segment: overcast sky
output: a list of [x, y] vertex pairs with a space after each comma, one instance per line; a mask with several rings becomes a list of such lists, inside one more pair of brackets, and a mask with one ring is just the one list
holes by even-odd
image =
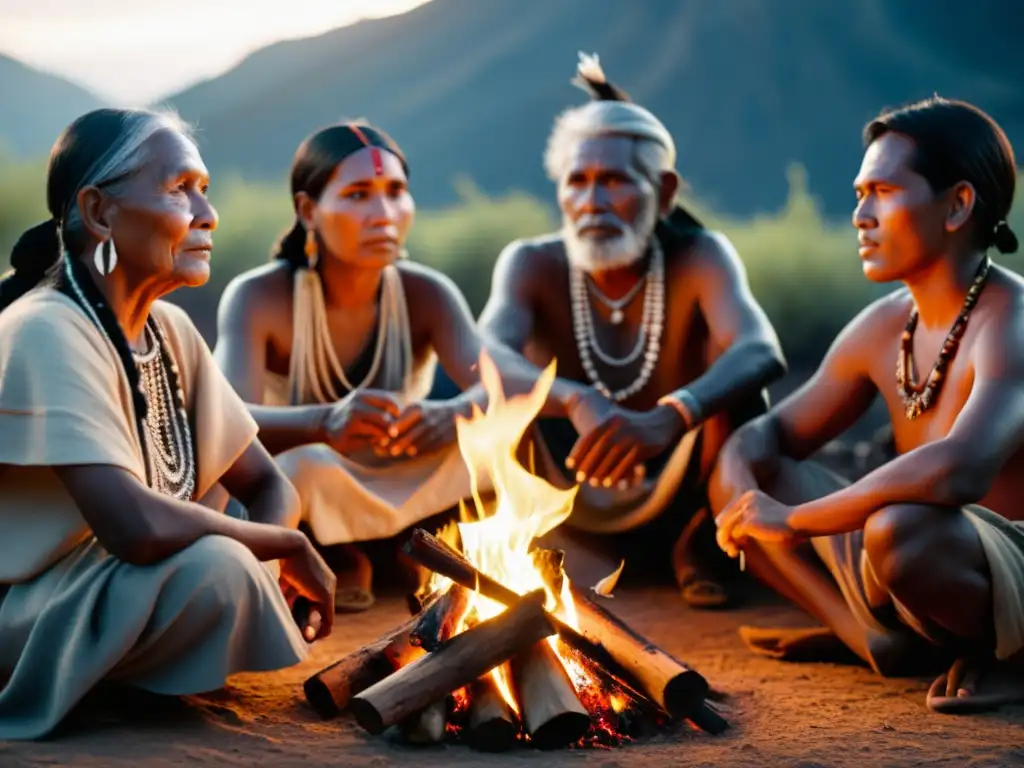
[[365, 18], [385, 16], [408, 10], [428, 0], [0, 0], [0, 52], [40, 69], [65, 76], [119, 105], [144, 105], [160, 97], [227, 70], [252, 50], [279, 40], [314, 35]]

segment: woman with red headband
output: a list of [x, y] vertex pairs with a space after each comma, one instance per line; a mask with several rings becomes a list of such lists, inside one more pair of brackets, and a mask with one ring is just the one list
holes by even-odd
[[[304, 522], [320, 546], [339, 545], [328, 553], [340, 572], [336, 600], [339, 610], [362, 610], [373, 604], [370, 561], [354, 543], [390, 538], [412, 525], [451, 508], [470, 494], [468, 475], [457, 448], [455, 418], [485, 400], [475, 368], [482, 347], [467, 303], [453, 282], [433, 269], [402, 259], [415, 208], [408, 186], [408, 166], [402, 153], [386, 133], [365, 124], [343, 123], [316, 132], [300, 145], [292, 165], [291, 186], [296, 215], [294, 226], [278, 243], [272, 263], [240, 275], [226, 291], [221, 301], [216, 359], [259, 423], [260, 437], [300, 492]], [[438, 360], [463, 393], [447, 401], [427, 400]]]

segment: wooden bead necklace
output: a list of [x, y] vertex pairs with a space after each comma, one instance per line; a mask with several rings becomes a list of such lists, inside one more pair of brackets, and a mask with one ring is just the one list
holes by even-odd
[[935, 363], [922, 388], [914, 381], [913, 338], [919, 317], [916, 307], [912, 309], [901, 338], [901, 347], [897, 362], [897, 391], [904, 405], [906, 418], [910, 420], [916, 419], [933, 405], [943, 385], [948, 367], [958, 349], [970, 315], [986, 283], [992, 262], [986, 257], [982, 262], [965, 298], [962, 309], [944, 341]]

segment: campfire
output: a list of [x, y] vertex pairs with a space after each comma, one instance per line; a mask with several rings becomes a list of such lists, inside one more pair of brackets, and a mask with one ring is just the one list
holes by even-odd
[[[543, 748], [616, 745], [680, 722], [717, 734], [728, 726], [706, 699], [710, 688], [703, 677], [630, 629], [600, 604], [613, 588], [620, 569], [590, 590], [573, 585], [562, 569], [563, 552], [530, 548], [534, 541], [563, 522], [570, 514], [577, 489], [560, 490], [528, 470], [516, 457], [517, 447], [541, 408], [554, 379], [553, 363], [528, 395], [505, 398], [494, 363], [482, 355], [481, 377], [489, 397], [488, 410], [458, 421], [458, 444], [471, 477], [473, 508], [462, 507], [461, 521], [435, 534], [417, 528], [405, 548], [406, 554], [431, 574], [424, 588], [410, 598], [411, 620], [307, 679], [304, 688], [309, 703], [326, 719], [348, 710], [364, 730], [376, 735], [395, 725], [408, 743], [464, 742], [476, 749], [499, 751], [524, 743]], [[480, 491], [487, 480], [487, 503]]]

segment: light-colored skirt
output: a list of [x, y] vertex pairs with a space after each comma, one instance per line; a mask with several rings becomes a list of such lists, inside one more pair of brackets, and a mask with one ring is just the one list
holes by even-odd
[[304, 659], [308, 651], [271, 569], [260, 563], [244, 545], [221, 536], [207, 536], [158, 564], [134, 567], [108, 554], [95, 539], [88, 540], [32, 581], [7, 586], [0, 607], [0, 680], [9, 673], [9, 679], [0, 692], [0, 740], [41, 738], [49, 733], [96, 684], [108, 678], [160, 694], [184, 695], [220, 689], [230, 674], [246, 671], [267, 671], [290, 666]]

